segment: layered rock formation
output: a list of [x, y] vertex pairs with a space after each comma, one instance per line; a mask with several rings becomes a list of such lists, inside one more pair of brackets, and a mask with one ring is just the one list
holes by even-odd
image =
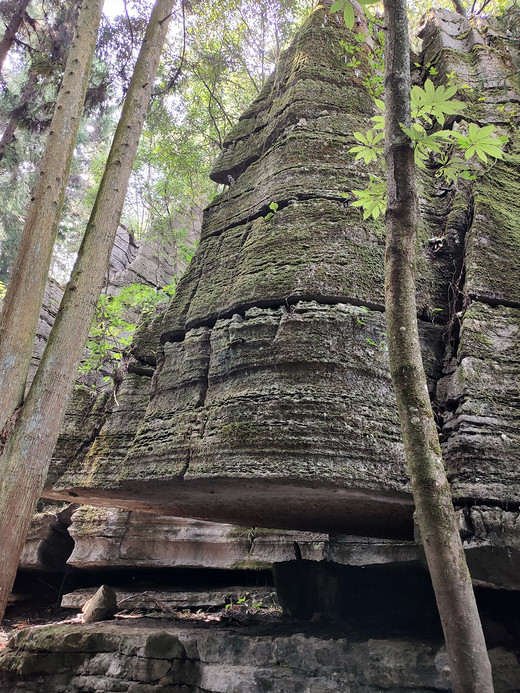
[[[368, 92], [337, 51], [338, 40], [349, 36], [339, 20], [320, 9], [304, 27], [260, 96], [232, 131], [213, 175], [218, 182], [230, 176], [234, 183], [206, 209], [200, 247], [165, 317], [152, 328], [162, 342], [149, 404], [135, 441], [117, 425], [130, 409], [136, 417], [146, 387], [143, 366], [155, 359], [149, 333], [137, 339], [127, 399], [118, 393], [122, 417], [115, 411], [86, 454], [62, 464], [60, 453], [50, 479], [55, 487], [47, 495], [168, 514], [268, 526], [412, 538], [412, 507], [407, 485], [396, 412], [384, 345], [382, 262], [384, 245], [381, 223], [364, 223], [357, 210], [345, 204], [344, 192], [364, 185], [368, 173], [347, 155], [353, 131], [367, 125], [375, 110]], [[423, 254], [418, 290], [422, 305], [439, 306], [446, 295], [445, 276], [450, 262]], [[432, 384], [440, 372], [442, 328], [429, 322], [421, 325]], [[269, 204], [276, 201], [279, 210], [270, 217]]]
[[[105, 624], [100, 632], [100, 624], [53, 626], [45, 627], [32, 632], [24, 631], [14, 637], [3, 664], [10, 661], [12, 671], [18, 670], [25, 679], [22, 684], [4, 675], [1, 680], [4, 692], [49, 693], [64, 690], [81, 692], [104, 691], [140, 693], [181, 690], [191, 693], [221, 693], [226, 690], [247, 693], [343, 692], [372, 693], [391, 690], [396, 692], [451, 691], [448, 675], [449, 668], [445, 651], [438, 643], [421, 644], [408, 639], [351, 638], [332, 632], [304, 634], [293, 628], [281, 630], [271, 626], [271, 634], [257, 628], [224, 629], [194, 628], [143, 621], [138, 623]], [[495, 692], [502, 693], [517, 691], [520, 686], [520, 670], [514, 654], [498, 646], [489, 652], [495, 675]]]
[[[349, 35], [338, 18], [319, 8], [303, 27], [262, 92], [229, 135], [212, 175], [215, 180], [231, 184], [205, 211], [201, 244], [165, 315], [141, 329], [135, 341], [130, 374], [98, 424], [94, 443], [76, 451], [59, 447], [46, 494], [52, 498], [73, 499], [132, 510], [264, 526], [411, 539], [413, 506], [407, 484], [397, 417], [384, 346], [382, 221], [364, 220], [343, 195], [364, 186], [372, 170], [348, 154], [354, 131], [368, 127], [375, 107], [362, 81], [370, 69], [365, 53], [356, 72], [347, 65], [336, 46]], [[513, 135], [505, 158], [472, 185], [447, 188], [427, 169], [422, 178], [423, 224], [419, 241], [417, 293], [425, 361], [442, 428], [446, 461], [455, 495], [469, 521], [474, 503], [505, 511], [505, 525], [514, 526], [505, 506], [520, 502], [518, 467], [518, 415], [515, 391], [518, 297], [518, 231], [509, 209], [516, 205], [518, 184], [516, 139]], [[446, 13], [433, 16], [424, 32], [426, 64], [436, 66], [439, 81], [453, 80], [468, 101], [465, 118], [500, 124], [511, 103], [519, 98], [505, 59], [459, 16]], [[151, 389], [149, 376], [157, 363]]]
[[[350, 32], [320, 7], [302, 29], [261, 94], [230, 133], [212, 176], [229, 187], [205, 211], [201, 244], [166, 313], [143, 325], [135, 338], [128, 373], [114, 394], [94, 401], [80, 393], [68, 413], [45, 493], [47, 497], [120, 509], [78, 509], [69, 531], [76, 543], [69, 563], [81, 567], [264, 567], [276, 562], [276, 583], [286, 611], [293, 616], [339, 618], [356, 632], [352, 635], [281, 632], [268, 625], [266, 634], [172, 626], [114, 624], [26, 632], [13, 640], [3, 659], [5, 685], [24, 685], [26, 690], [54, 691], [70, 684], [76, 690], [158, 691], [181, 686], [190, 691], [310, 691], [449, 690], [448, 672], [432, 595], [420, 570], [420, 549], [413, 539], [413, 514], [385, 348], [382, 268], [384, 247], [382, 220], [363, 220], [350, 192], [364, 187], [374, 168], [352, 160], [353, 131], [367, 129], [375, 108], [363, 82], [371, 67], [363, 51], [357, 71], [347, 65], [337, 45]], [[463, 536], [490, 647], [497, 692], [520, 689], [518, 647], [520, 547], [518, 517], [520, 502], [518, 380], [520, 329], [518, 194], [520, 190], [518, 141], [513, 131], [504, 160], [483, 171], [471, 185], [445, 186], [430, 167], [422, 173], [417, 295], [424, 357]], [[519, 96], [497, 37], [477, 32], [463, 17], [446, 12], [431, 15], [425, 29], [422, 80], [434, 65], [440, 84], [453, 79], [468, 104], [458, 128], [471, 121], [507, 126]], [[208, 520], [245, 525], [213, 525]]]

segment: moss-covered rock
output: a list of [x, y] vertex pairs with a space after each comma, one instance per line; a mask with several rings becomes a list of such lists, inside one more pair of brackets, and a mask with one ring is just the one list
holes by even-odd
[[485, 498], [503, 504], [520, 501], [520, 405], [518, 386], [520, 379], [520, 310], [501, 306], [493, 307], [475, 301], [464, 315], [458, 354], [458, 366], [454, 372], [439, 382], [439, 401], [446, 409], [443, 432], [445, 439], [444, 450], [455, 498]]

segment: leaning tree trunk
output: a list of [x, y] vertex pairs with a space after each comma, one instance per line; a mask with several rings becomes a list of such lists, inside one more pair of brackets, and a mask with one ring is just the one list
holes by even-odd
[[36, 375], [14, 426], [6, 441], [0, 460], [2, 483], [0, 491], [0, 542], [3, 560], [0, 564], [0, 621], [3, 615], [34, 509], [42, 490], [69, 396], [73, 388], [79, 364], [104, 279], [121, 214], [131, 171], [146, 114], [174, 0], [157, 0], [133, 74], [97, 196], [73, 272], [66, 290]]
[[493, 689], [491, 670], [476, 603], [457, 524], [428, 392], [419, 343], [415, 294], [415, 250], [418, 210], [413, 149], [409, 139], [402, 130], [401, 123], [410, 127], [410, 65], [406, 0], [385, 0], [385, 18], [387, 30], [385, 56], [386, 144], [388, 179], [386, 224], [387, 240], [385, 267], [386, 319], [391, 374], [397, 400], [407, 463], [418, 522], [444, 632], [451, 669], [453, 691], [460, 693], [491, 693]]
[[26, 10], [29, 4], [30, 0], [19, 0], [18, 6], [15, 11], [8, 25], [0, 42], [0, 71], [4, 65], [3, 64], [25, 15]]
[[0, 440], [6, 433], [3, 429], [22, 402], [43, 298], [51, 261], [53, 248], [63, 205], [70, 168], [80, 122], [101, 15], [103, 0], [83, 0], [75, 33], [68, 57], [35, 187], [33, 191], [20, 244], [0, 316]]

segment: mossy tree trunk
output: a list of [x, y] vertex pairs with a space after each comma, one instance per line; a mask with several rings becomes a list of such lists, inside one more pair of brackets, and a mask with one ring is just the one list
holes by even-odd
[[19, 0], [18, 6], [17, 6], [0, 42], [0, 71], [2, 68], [6, 57], [14, 40], [24, 18], [26, 10], [29, 4], [30, 0]]
[[391, 374], [397, 400], [407, 463], [419, 527], [430, 572], [445, 637], [450, 664], [453, 690], [457, 693], [491, 693], [493, 689], [491, 669], [446, 475], [426, 382], [419, 342], [415, 296], [415, 252], [418, 209], [413, 151], [410, 140], [402, 131], [401, 124], [410, 125], [410, 62], [406, 0], [385, 0], [386, 46], [385, 50], [386, 158], [388, 170], [388, 184], [386, 220], [387, 240], [385, 267], [386, 319]]
[[1, 486], [0, 495], [0, 539], [3, 560], [0, 564], [0, 620], [3, 615], [34, 509], [42, 490], [69, 396], [73, 388], [78, 368], [104, 279], [121, 214], [131, 171], [146, 114], [174, 0], [156, 1], [125, 100], [121, 117], [114, 138], [98, 193], [72, 275], [64, 295], [39, 367], [26, 399], [6, 440], [0, 459]]
[[0, 317], [0, 433], [23, 399], [41, 307], [50, 266], [54, 244], [62, 210], [73, 154], [79, 128], [101, 15], [103, 0], [83, 0], [68, 57], [40, 167], [30, 203], [19, 248]]

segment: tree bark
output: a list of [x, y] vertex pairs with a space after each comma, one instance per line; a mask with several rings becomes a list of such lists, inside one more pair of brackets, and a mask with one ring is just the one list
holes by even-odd
[[30, 0], [20, 0], [19, 4], [6, 28], [4, 35], [0, 43], [0, 72], [2, 68], [6, 57], [22, 22], [27, 8], [29, 4]]
[[418, 210], [413, 149], [400, 124], [410, 127], [410, 64], [406, 0], [385, 0], [385, 20], [387, 31], [385, 53], [386, 144], [385, 151], [388, 170], [388, 185], [386, 222], [387, 238], [385, 266], [386, 321], [391, 375], [396, 395], [407, 462], [418, 522], [439, 610], [450, 662], [453, 691], [457, 693], [492, 693], [493, 687], [490, 665], [474, 595], [457, 524], [428, 392], [419, 343], [415, 294], [415, 250]]
[[77, 371], [104, 279], [121, 214], [131, 171], [146, 114], [174, 0], [157, 0], [150, 21], [125, 100], [121, 117], [114, 138], [98, 193], [72, 275], [63, 298], [38, 370], [12, 431], [7, 438], [0, 462], [2, 485], [0, 492], [0, 542], [4, 559], [0, 566], [0, 620], [3, 615], [34, 508], [42, 490], [67, 403], [75, 382]]
[[455, 10], [457, 13], [463, 15], [461, 16], [466, 16], [466, 11], [463, 4], [460, 0], [452, 0]]
[[14, 117], [11, 117], [8, 122], [1, 139], [0, 140], [0, 161], [2, 160], [5, 154], [5, 151], [10, 144], [14, 141], [15, 137], [15, 133], [18, 122]]
[[72, 158], [80, 122], [101, 15], [103, 0], [83, 0], [75, 33], [68, 57], [35, 187], [33, 191], [19, 249], [0, 317], [0, 433], [23, 399], [37, 325], [52, 256], [53, 247], [62, 210]]

